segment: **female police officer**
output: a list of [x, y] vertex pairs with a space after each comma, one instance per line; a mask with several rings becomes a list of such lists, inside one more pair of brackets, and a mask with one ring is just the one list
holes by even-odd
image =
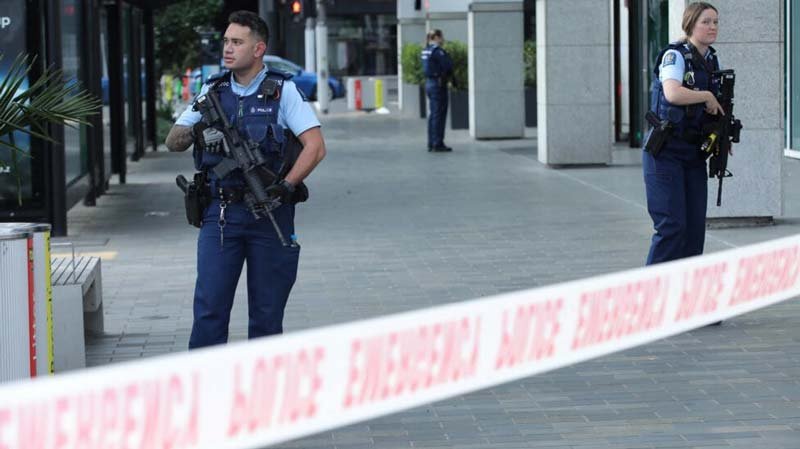
[[[243, 176], [237, 169], [221, 179], [212, 170], [221, 160], [220, 148], [221, 133], [212, 128], [205, 129], [200, 136], [194, 136], [193, 126], [201, 120], [200, 113], [188, 108], [179, 118], [166, 139], [166, 146], [172, 151], [184, 151], [197, 139], [203, 139], [204, 146], [195, 145], [195, 166], [208, 174], [213, 199], [206, 209], [198, 239], [197, 274], [194, 302], [194, 320], [189, 347], [196, 348], [227, 342], [230, 313], [238, 280], [245, 260], [247, 264], [247, 276], [249, 316], [248, 337], [252, 338], [281, 333], [284, 308], [297, 274], [299, 251], [298, 245], [283, 246], [276, 231], [266, 219], [256, 220], [242, 199]], [[217, 93], [223, 110], [242, 136], [257, 143], [266, 158], [278, 165], [283, 152], [278, 142], [268, 137], [282, 135], [282, 129], [290, 129], [303, 145], [302, 151], [283, 181], [269, 188], [285, 201], [272, 212], [284, 236], [294, 234], [294, 203], [286, 200], [294, 189], [315, 167], [325, 155], [325, 147], [318, 120], [305, 99], [286, 74], [269, 71], [262, 61], [268, 42], [268, 28], [260, 16], [248, 11], [236, 11], [230, 15], [228, 27], [224, 35], [223, 62], [228, 71], [213, 77], [202, 87], [201, 96], [212, 89]]]
[[421, 60], [426, 80], [425, 86], [429, 102], [430, 114], [428, 120], [428, 151], [439, 152], [448, 152], [453, 150], [444, 143], [445, 122], [448, 108], [448, 98], [447, 83], [453, 73], [453, 61], [442, 47], [444, 40], [441, 30], [433, 29], [427, 35], [427, 44], [421, 53]]
[[[710, 116], [724, 113], [712, 91], [712, 73], [720, 68], [714, 50], [710, 45], [716, 41], [718, 29], [718, 10], [708, 3], [698, 2], [687, 6], [683, 16], [682, 27], [687, 37], [669, 46], [658, 55], [651, 94], [651, 111], [657, 115], [659, 120], [669, 120], [672, 131], [659, 151], [644, 151], [643, 156], [643, 168], [649, 214], [653, 220], [655, 231], [647, 259], [647, 265], [703, 254], [708, 184], [704, 154], [699, 150], [703, 140], [702, 125]], [[652, 128], [648, 140], [654, 137]]]

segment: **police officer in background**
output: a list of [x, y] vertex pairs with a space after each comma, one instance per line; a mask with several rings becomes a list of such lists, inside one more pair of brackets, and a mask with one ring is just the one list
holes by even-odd
[[[211, 201], [205, 212], [198, 239], [197, 274], [194, 301], [194, 321], [189, 344], [189, 349], [225, 343], [228, 338], [228, 325], [236, 287], [245, 259], [247, 263], [248, 306], [249, 314], [248, 338], [252, 338], [281, 333], [284, 309], [297, 274], [299, 245], [283, 246], [269, 219], [255, 219], [242, 200], [245, 183], [239, 170], [219, 180], [211, 169], [221, 161], [222, 133], [212, 128], [202, 129], [201, 114], [189, 108], [178, 119], [166, 139], [166, 146], [172, 151], [184, 151], [194, 143], [194, 157], [196, 168], [208, 174]], [[295, 207], [291, 199], [295, 189], [323, 158], [326, 152], [319, 122], [308, 103], [287, 74], [270, 71], [262, 62], [269, 36], [267, 25], [258, 15], [248, 11], [236, 11], [230, 15], [223, 41], [223, 59], [226, 70], [210, 78], [201, 89], [200, 96], [212, 89], [217, 93], [224, 111], [242, 137], [258, 143], [276, 173], [283, 162], [282, 145], [272, 137], [287, 128], [298, 138], [304, 148], [283, 181], [268, 188], [270, 196], [282, 198], [281, 205], [272, 212], [284, 236], [293, 236]], [[278, 86], [272, 95], [266, 95], [265, 85]]]
[[441, 30], [435, 29], [427, 33], [427, 44], [421, 53], [422, 66], [426, 79], [426, 92], [429, 99], [428, 136], [428, 151], [439, 152], [449, 152], [453, 149], [445, 145], [444, 140], [445, 125], [448, 105], [448, 98], [447, 83], [453, 73], [453, 61], [442, 47], [444, 40]]
[[[708, 179], [704, 153], [699, 149], [706, 137], [702, 130], [705, 122], [724, 112], [713, 93], [719, 88], [712, 79], [712, 73], [720, 68], [715, 51], [711, 46], [716, 40], [718, 31], [718, 10], [705, 1], [688, 4], [683, 15], [682, 28], [686, 35], [683, 39], [670, 45], [660, 53], [657, 60], [651, 95], [651, 111], [657, 114], [659, 120], [669, 120], [673, 130], [656, 156], [645, 150], [643, 154], [643, 168], [648, 208], [655, 229], [646, 263], [649, 265], [702, 254], [704, 246]], [[648, 140], [654, 135], [651, 128]]]

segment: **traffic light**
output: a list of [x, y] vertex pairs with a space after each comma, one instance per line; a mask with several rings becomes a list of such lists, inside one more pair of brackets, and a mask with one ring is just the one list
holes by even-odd
[[303, 0], [290, 0], [289, 5], [290, 13], [292, 18], [296, 23], [304, 19], [305, 13], [305, 5]]

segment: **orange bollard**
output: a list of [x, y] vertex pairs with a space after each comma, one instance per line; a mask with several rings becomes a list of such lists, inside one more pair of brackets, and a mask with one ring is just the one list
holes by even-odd
[[355, 109], [357, 110], [361, 110], [362, 108], [362, 85], [361, 80], [356, 79], [354, 84], [355, 88]]

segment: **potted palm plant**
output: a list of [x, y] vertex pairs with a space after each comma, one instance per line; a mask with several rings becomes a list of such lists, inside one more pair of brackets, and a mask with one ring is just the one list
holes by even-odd
[[443, 47], [453, 61], [453, 75], [450, 81], [450, 113], [451, 129], [469, 129], [469, 104], [468, 81], [468, 52], [467, 45], [459, 41], [446, 41]]
[[[98, 112], [101, 106], [101, 101], [88, 92], [82, 89], [75, 79], [65, 79], [62, 70], [46, 69], [29, 87], [23, 88], [35, 63], [36, 58], [21, 53], [14, 61], [0, 84], [0, 149], [7, 149], [8, 160], [0, 160], [0, 167], [9, 168], [16, 178], [17, 196], [20, 206], [22, 201], [21, 190], [21, 182], [17, 169], [20, 158], [30, 157], [29, 149], [16, 145], [15, 133], [24, 133], [36, 138], [54, 142], [48, 133], [48, 124], [61, 124], [73, 127], [90, 124], [86, 118]], [[0, 53], [0, 60], [5, 56]]]

